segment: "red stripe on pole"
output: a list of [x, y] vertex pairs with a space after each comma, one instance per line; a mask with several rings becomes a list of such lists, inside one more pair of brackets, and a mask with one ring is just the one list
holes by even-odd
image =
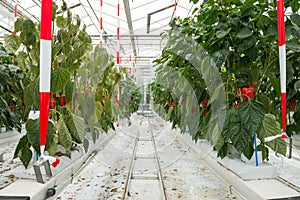
[[117, 64], [120, 64], [120, 54], [118, 50], [117, 53]]
[[120, 16], [120, 4], [118, 2], [118, 11], [117, 16]]
[[175, 0], [174, 7], [174, 11], [176, 11], [177, 4], [176, 0]]
[[50, 40], [52, 39], [52, 0], [42, 0], [41, 11], [41, 20], [40, 37], [41, 39]]
[[117, 27], [117, 40], [120, 40], [120, 27]]
[[286, 132], [286, 93], [281, 93], [281, 99], [282, 103], [281, 107], [282, 111], [282, 131], [285, 132]]
[[284, 14], [284, 1], [282, 0], [278, 0], [277, 3], [277, 12], [278, 28], [278, 45], [281, 46], [284, 44], [285, 44], [285, 31]]
[[103, 4], [103, 0], [100, 0], [100, 5], [102, 8]]
[[17, 4], [15, 4], [14, 9], [14, 17], [17, 17]]
[[[17, 3], [16, 1], [14, 8], [14, 16], [16, 22], [17, 12]], [[16, 32], [14, 27], [14, 35], [16, 35]]]
[[42, 146], [46, 144], [46, 139], [48, 128], [48, 116], [49, 112], [50, 98], [50, 92], [40, 92], [40, 146]]
[[100, 21], [100, 30], [104, 29], [103, 28], [103, 18], [101, 16]]

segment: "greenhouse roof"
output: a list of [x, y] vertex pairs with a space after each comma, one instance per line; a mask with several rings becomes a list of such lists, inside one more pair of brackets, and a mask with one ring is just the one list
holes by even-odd
[[[169, 28], [169, 23], [173, 17], [186, 17], [193, 11], [194, 5], [187, 0], [142, 0], [144, 1], [132, 0], [127, 1], [125, 0], [103, 0], [102, 9], [100, 5], [101, 0], [64, 0], [73, 15], [78, 15], [82, 21], [87, 27], [87, 32], [92, 36], [93, 44], [96, 45], [100, 44], [101, 33], [100, 24], [101, 10], [102, 10], [103, 28], [102, 33], [107, 36], [104, 45], [109, 49], [111, 53], [114, 53], [121, 43], [121, 55], [124, 61], [132, 56], [136, 56], [137, 58], [149, 60], [158, 56], [162, 50], [163, 42], [160, 35], [164, 30]], [[0, 0], [0, 41], [3, 40], [4, 34], [13, 32], [13, 24], [15, 20], [15, 6], [17, 1], [17, 17], [22, 16], [27, 17], [37, 23], [40, 19], [41, 0]], [[58, 7], [57, 13], [63, 12], [61, 10], [62, 0], [55, 1]], [[117, 29], [119, 23], [120, 25], [120, 32], [121, 38], [119, 42], [117, 39]], [[118, 1], [120, 4], [120, 18], [118, 18]]]

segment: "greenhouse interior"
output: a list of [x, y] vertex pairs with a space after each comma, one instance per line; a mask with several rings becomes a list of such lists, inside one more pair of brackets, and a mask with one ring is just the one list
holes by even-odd
[[0, 0], [0, 191], [0, 200], [162, 200], [224, 200], [228, 199], [249, 200], [277, 200], [300, 199], [300, 1], [268, 0], [142, 0]]

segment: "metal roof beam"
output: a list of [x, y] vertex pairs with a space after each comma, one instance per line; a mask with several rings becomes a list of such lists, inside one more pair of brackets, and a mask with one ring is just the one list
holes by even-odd
[[165, 7], [156, 11], [152, 12], [147, 15], [147, 33], [150, 33], [150, 29], [151, 19], [151, 15], [156, 14], [165, 10], [171, 8], [175, 6], [173, 3], [172, 5]]
[[131, 40], [132, 47], [133, 49], [133, 53], [135, 57], [137, 56], [137, 52], [136, 47], [135, 40], [133, 36], [134, 34], [133, 30], [132, 21], [129, 2], [128, 0], [123, 0], [125, 11], [126, 16], [127, 20], [128, 27]]

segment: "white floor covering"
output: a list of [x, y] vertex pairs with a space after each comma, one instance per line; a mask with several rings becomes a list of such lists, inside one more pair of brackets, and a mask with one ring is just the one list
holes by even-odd
[[[189, 200], [204, 199], [239, 199], [235, 194], [229, 194], [229, 188], [213, 174], [198, 160], [194, 156], [191, 152], [187, 151], [188, 147], [182, 144], [170, 134], [171, 129], [170, 125], [159, 120], [151, 121], [151, 126], [146, 119], [142, 120], [137, 117], [132, 119], [132, 126], [128, 127], [124, 124], [117, 130], [117, 134], [104, 150], [98, 153], [96, 157], [82, 172], [61, 194], [57, 199], [64, 200], [79, 199], [87, 199], [91, 200], [95, 199], [121, 199], [125, 180], [126, 180], [127, 170], [131, 156], [133, 142], [138, 131], [141, 135], [141, 138], [145, 139], [150, 138], [149, 132], [152, 129], [156, 142], [158, 154], [161, 166], [167, 193], [169, 199], [185, 199]], [[162, 199], [161, 191], [158, 180], [152, 180], [151, 176], [155, 176], [155, 163], [151, 160], [142, 162], [143, 159], [136, 159], [140, 162], [135, 162], [134, 167], [133, 177], [137, 176], [150, 177], [150, 179], [146, 180], [136, 178], [132, 180], [129, 189], [130, 199], [150, 199], [154, 200], [158, 199]], [[137, 148], [137, 157], [145, 157], [153, 155], [152, 144], [147, 141], [141, 141]]]
[[[121, 199], [130, 159], [132, 155], [133, 144], [138, 131], [142, 140], [138, 142], [137, 153], [137, 159], [134, 165], [133, 179], [129, 189], [130, 199], [150, 199], [152, 200], [161, 199], [161, 190], [158, 181], [154, 179], [156, 178], [155, 164], [152, 159], [146, 159], [153, 156], [153, 148], [151, 142], [147, 141], [150, 137], [150, 131], [154, 134], [167, 193], [170, 200], [179, 199], [194, 200], [209, 199], [213, 200], [230, 199], [241, 199], [237, 194], [229, 192], [229, 188], [226, 184], [224, 180], [220, 180], [203, 165], [200, 160], [191, 153], [188, 146], [181, 142], [171, 134], [171, 128], [170, 124], [159, 119], [155, 118], [149, 120], [137, 115], [133, 115], [131, 122], [132, 126], [128, 126], [126, 121], [121, 122], [121, 126], [117, 128], [115, 136], [102, 151], [98, 152], [96, 156], [90, 163], [73, 181], [69, 186], [64, 189], [56, 199], [59, 200], [102, 200], [106, 199], [113, 200]], [[286, 185], [292, 185], [300, 188], [300, 151], [293, 148], [293, 160], [282, 156], [276, 157], [274, 152], [270, 152], [270, 159], [268, 163], [276, 167], [278, 172], [279, 177], [287, 181]], [[2, 155], [2, 159], [0, 159], [0, 190], [7, 185], [19, 178], [17, 173], [12, 173], [18, 169], [23, 170], [21, 163], [18, 159], [13, 159], [14, 150], [18, 140], [0, 145], [0, 155]], [[146, 176], [148, 179], [144, 180]]]

